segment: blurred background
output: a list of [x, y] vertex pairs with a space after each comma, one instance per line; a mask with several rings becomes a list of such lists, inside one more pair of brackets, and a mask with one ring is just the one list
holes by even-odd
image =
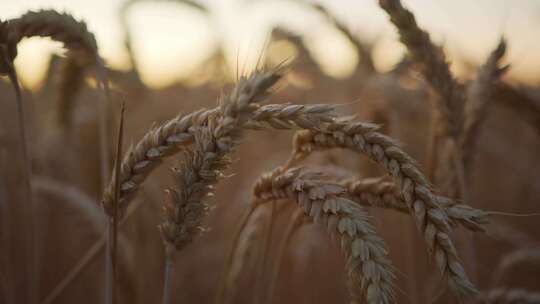
[[[282, 25], [303, 36], [310, 51], [326, 73], [338, 77], [344, 77], [350, 74], [358, 59], [347, 40], [320, 15], [307, 9], [296, 1], [238, 0], [199, 1], [208, 12], [173, 1], [138, 1], [124, 10], [125, 0], [97, 0], [92, 2], [75, 0], [22, 0], [0, 2], [1, 18], [15, 17], [26, 11], [47, 8], [68, 12], [87, 23], [90, 30], [95, 34], [101, 53], [109, 66], [123, 70], [129, 69], [130, 64], [124, 44], [127, 26], [132, 34], [133, 52], [144, 82], [153, 87], [162, 87], [191, 76], [218, 46], [222, 48], [228, 65], [233, 68], [237, 58], [243, 63], [253, 65], [266, 42], [273, 26]], [[481, 0], [472, 2], [465, 0], [450, 1], [409, 0], [403, 2], [413, 10], [421, 26], [428, 31], [437, 42], [443, 45], [454, 63], [453, 68], [459, 73], [463, 73], [463, 62], [477, 64], [488, 54], [501, 35], [505, 35], [511, 46], [507, 57], [513, 64], [510, 77], [531, 83], [536, 83], [540, 66], [538, 34], [540, 30], [540, 4], [534, 0]], [[399, 42], [394, 29], [375, 1], [368, 0], [317, 1], [326, 7], [364, 40], [374, 44], [374, 62], [381, 71], [389, 70], [400, 58], [405, 49]], [[51, 53], [61, 53], [60, 46], [45, 39], [32, 38], [20, 45], [17, 65], [25, 85], [32, 88], [38, 86], [44, 75]]]
[[[226, 92], [239, 74], [246, 74], [260, 62], [272, 66], [287, 60], [291, 68], [270, 102], [347, 104], [338, 108], [341, 114], [355, 114], [364, 120], [381, 124], [383, 132], [398, 139], [424, 170], [427, 166], [429, 139], [433, 130], [432, 106], [437, 97], [409, 60], [394, 26], [375, 0], [292, 1], [264, 0], [209, 0], [205, 1], [113, 0], [6, 0], [0, 2], [0, 20], [15, 18], [29, 10], [48, 9], [64, 11], [87, 23], [88, 28], [96, 37], [100, 53], [105, 60], [112, 90], [113, 104], [106, 105], [111, 147], [116, 133], [120, 101], [126, 102], [124, 152], [152, 127], [182, 113], [215, 106], [220, 93]], [[31, 159], [33, 208], [25, 206], [24, 177], [14, 95], [6, 77], [0, 80], [0, 303], [25, 303], [28, 286], [35, 284], [39, 303], [99, 303], [103, 300], [104, 279], [103, 233], [107, 222], [99, 204], [103, 189], [99, 152], [99, 105], [104, 103], [91, 70], [84, 78], [84, 84], [73, 96], [71, 104], [62, 103], [63, 70], [66, 58], [61, 44], [46, 38], [32, 38], [21, 41], [15, 63], [23, 89], [23, 100]], [[471, 177], [469, 205], [482, 209], [524, 214], [540, 212], [540, 74], [540, 1], [531, 0], [403, 0], [420, 25], [447, 54], [453, 74], [465, 85], [475, 78], [477, 70], [504, 35], [509, 47], [503, 63], [512, 65], [502, 80], [508, 86], [496, 93], [478, 143], [478, 158]], [[206, 232], [178, 254], [173, 277], [175, 303], [212, 303], [235, 224], [250, 201], [251, 189], [258, 176], [286, 162], [291, 148], [292, 132], [266, 132], [248, 133], [229, 172], [232, 176], [222, 181], [210, 203], [215, 206], [205, 222]], [[540, 231], [535, 217], [492, 216], [487, 233], [456, 232], [457, 246], [472, 280], [484, 294], [494, 289], [540, 291]], [[155, 303], [161, 301], [164, 255], [157, 226], [162, 222], [163, 189], [174, 186], [169, 169], [177, 164], [179, 158], [172, 157], [147, 179], [120, 229], [119, 303]], [[346, 277], [338, 243], [330, 239], [322, 228], [308, 222], [296, 231], [284, 257], [272, 303], [343, 303], [347, 301]], [[423, 241], [410, 217], [386, 210], [371, 210], [372, 220], [389, 246], [390, 257], [397, 269], [396, 287], [398, 303], [456, 303], [425, 252]], [[259, 277], [252, 268], [261, 252], [245, 250], [235, 287], [229, 290], [229, 303], [259, 303], [254, 290], [269, 283], [270, 267]], [[362, 177], [377, 177], [384, 173], [365, 159], [339, 150], [310, 157], [309, 165]], [[283, 202], [276, 215], [270, 257], [274, 257], [294, 208]], [[270, 210], [269, 206], [252, 219], [265, 224]], [[25, 269], [32, 258], [37, 266], [33, 276]], [[36, 234], [34, 243], [24, 239], [30, 229]], [[346, 26], [351, 38], [328, 15]], [[313, 6], [314, 2], [327, 9], [325, 14]], [[530, 105], [523, 111], [518, 104]]]

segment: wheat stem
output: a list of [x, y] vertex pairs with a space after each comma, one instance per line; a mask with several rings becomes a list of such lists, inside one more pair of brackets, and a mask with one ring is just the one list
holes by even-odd
[[[18, 123], [24, 170], [23, 168], [24, 190], [29, 216], [27, 223], [25, 239], [27, 243], [27, 249], [30, 254], [30, 261], [28, 261], [27, 275], [30, 281], [28, 288], [28, 299], [29, 303], [37, 303], [37, 293], [39, 289], [38, 285], [39, 279], [38, 265], [37, 240], [35, 228], [36, 223], [35, 206], [33, 200], [31, 175], [32, 165], [28, 150], [28, 146], [26, 125], [21, 93], [19, 84], [17, 74], [12, 62], [7, 63], [8, 70], [7, 74], [14, 89], [17, 105]], [[2, 56], [6, 55], [4, 47], [1, 49], [3, 52]]]
[[109, 214], [107, 248], [106, 276], [106, 281], [105, 304], [112, 304], [116, 303], [116, 297], [117, 291], [116, 287], [117, 267], [117, 249], [118, 227], [119, 216], [118, 215], [118, 205], [120, 193], [119, 182], [120, 161], [122, 153], [123, 133], [125, 106], [124, 102], [121, 105], [120, 120], [118, 132], [115, 162], [115, 166], [113, 174], [114, 192], [114, 206], [112, 214]]
[[296, 229], [300, 226], [302, 217], [304, 216], [302, 210], [297, 208], [292, 215], [287, 226], [284, 231], [284, 235], [282, 240], [278, 247], [274, 260], [268, 283], [267, 291], [266, 296], [266, 301], [263, 303], [272, 304], [275, 296], [275, 291], [279, 276], [280, 269], [282, 268], [282, 265], [286, 251], [290, 244], [292, 238]]
[[174, 260], [175, 250], [174, 248], [166, 247], [165, 261], [164, 278], [163, 289], [163, 293], [162, 304], [172, 304], [172, 275], [174, 268]]
[[262, 257], [257, 264], [255, 288], [255, 292], [253, 294], [252, 303], [255, 303], [261, 299], [264, 294], [264, 288], [265, 284], [263, 284], [264, 269], [266, 265], [270, 250], [270, 246], [275, 218], [276, 206], [276, 201], [271, 203], [270, 213], [266, 222], [265, 230], [266, 234], [262, 239], [262, 245], [260, 245], [262, 248]]
[[250, 204], [248, 208], [244, 210], [239, 219], [234, 230], [227, 253], [225, 261], [221, 271], [218, 285], [218, 289], [215, 297], [214, 304], [225, 304], [226, 299], [228, 276], [231, 270], [234, 258], [234, 254], [240, 240], [240, 236], [246, 225], [250, 217], [256, 209], [257, 205]]

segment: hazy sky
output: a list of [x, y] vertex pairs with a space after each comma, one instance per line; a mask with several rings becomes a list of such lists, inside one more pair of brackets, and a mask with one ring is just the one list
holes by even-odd
[[[165, 85], [189, 74], [209, 55], [218, 40], [223, 43], [229, 60], [234, 65], [237, 57], [243, 62], [255, 62], [272, 24], [280, 23], [306, 35], [310, 47], [329, 73], [342, 75], [351, 69], [351, 65], [356, 59], [346, 40], [325, 23], [323, 18], [289, 1], [251, 0], [200, 0], [210, 8], [210, 18], [182, 4], [153, 2], [147, 1], [133, 5], [128, 13], [128, 22], [134, 37], [136, 59], [141, 68], [144, 80], [151, 85]], [[481, 62], [496, 44], [501, 34], [507, 35], [509, 42], [509, 55], [506, 60], [512, 63], [511, 77], [530, 82], [540, 80], [540, 0], [402, 0], [414, 12], [421, 26], [428, 30], [436, 41], [444, 45], [450, 55], [462, 55], [476, 63]], [[0, 18], [5, 19], [17, 16], [30, 9], [51, 8], [68, 12], [87, 22], [89, 28], [96, 36], [101, 53], [109, 65], [121, 68], [127, 65], [123, 43], [124, 36], [119, 17], [119, 8], [125, 0], [0, 0]], [[317, 2], [325, 5], [339, 16], [355, 31], [368, 40], [377, 39], [376, 62], [381, 69], [387, 68], [400, 57], [403, 48], [385, 14], [377, 6], [377, 0], [334, 0]], [[25, 84], [32, 85], [41, 78], [51, 52], [60, 52], [61, 48], [47, 39], [33, 38], [20, 43], [16, 64]]]

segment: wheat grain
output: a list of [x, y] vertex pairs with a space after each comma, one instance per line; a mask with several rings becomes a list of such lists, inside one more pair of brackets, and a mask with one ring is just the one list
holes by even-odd
[[348, 258], [347, 265], [352, 288], [351, 296], [363, 296], [368, 303], [392, 303], [394, 299], [392, 290], [393, 268], [386, 256], [387, 252], [383, 240], [378, 237], [368, 220], [367, 214], [356, 204], [346, 197], [346, 189], [337, 184], [321, 179], [321, 174], [314, 172], [305, 172], [297, 168], [291, 169], [282, 173], [283, 169], [279, 168], [269, 173], [263, 174], [254, 187], [254, 195], [261, 200], [293, 199], [303, 211], [307, 215], [313, 218], [316, 223], [321, 223], [328, 227], [329, 232], [337, 234], [341, 240], [342, 247]]

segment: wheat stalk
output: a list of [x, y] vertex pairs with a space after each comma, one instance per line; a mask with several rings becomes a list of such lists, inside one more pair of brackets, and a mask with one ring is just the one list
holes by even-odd
[[342, 247], [348, 258], [347, 265], [352, 288], [351, 295], [356, 296], [363, 296], [368, 303], [392, 303], [394, 299], [392, 290], [393, 268], [386, 256], [387, 252], [383, 240], [377, 236], [374, 229], [368, 221], [368, 216], [359, 205], [348, 199], [345, 188], [337, 184], [321, 179], [321, 174], [314, 172], [305, 172], [298, 168], [290, 169], [284, 172], [281, 167], [269, 173], [263, 174], [254, 187], [254, 196], [262, 200], [291, 199], [295, 201], [305, 214], [313, 218], [316, 223], [320, 223], [328, 227], [329, 232], [336, 234], [341, 240]]
[[[68, 49], [91, 50], [93, 55], [97, 54], [97, 46], [93, 37], [86, 29], [85, 24], [76, 22], [70, 15], [62, 15], [52, 11], [41, 11], [39, 12], [28, 12], [20, 17], [0, 23], [0, 51], [0, 75], [8, 74], [15, 89], [18, 104], [19, 126], [21, 137], [24, 161], [27, 165], [25, 180], [28, 191], [31, 189], [31, 171], [28, 153], [25, 124], [19, 87], [16, 72], [13, 66], [13, 62], [17, 54], [17, 45], [22, 38], [36, 36], [48, 36], [55, 40], [63, 42]], [[105, 163], [102, 171], [103, 177], [109, 172]], [[102, 156], [106, 155], [105, 150], [106, 146], [102, 145]], [[31, 298], [36, 294], [32, 289], [29, 293]], [[28, 204], [32, 204], [31, 196]], [[29, 224], [31, 231], [33, 224]], [[34, 222], [31, 218], [29, 222]], [[30, 301], [35, 302], [35, 298]]]
[[289, 246], [295, 231], [302, 225], [302, 221], [305, 217], [304, 212], [300, 208], [296, 208], [290, 219], [288, 224], [285, 228], [284, 232], [284, 236], [277, 250], [277, 254], [274, 256], [273, 263], [270, 275], [268, 287], [267, 288], [266, 299], [263, 303], [271, 304], [273, 301], [275, 290], [278, 280], [279, 274], [286, 251]]
[[80, 91], [84, 84], [84, 67], [77, 62], [78, 59], [73, 56], [68, 56], [66, 60], [63, 64], [61, 70], [59, 82], [58, 113], [58, 123], [65, 129], [69, 129], [72, 125], [72, 116], [73, 102], [76, 96]]
[[326, 126], [320, 131], [302, 131], [296, 133], [294, 145], [296, 151], [288, 165], [293, 165], [315, 150], [326, 150], [334, 148], [341, 148], [353, 150], [364, 154], [387, 170], [392, 176], [399, 187], [400, 192], [424, 237], [429, 252], [435, 258], [437, 266], [441, 273], [448, 276], [450, 285], [459, 298], [468, 298], [476, 293], [476, 289], [467, 277], [459, 259], [455, 248], [449, 235], [451, 231], [447, 213], [442, 209], [427, 180], [417, 167], [415, 161], [408, 155], [390, 138], [377, 132], [377, 126], [361, 122], [336, 120]]
[[[270, 208], [269, 214], [264, 227], [264, 231], [265, 233], [263, 237], [259, 237], [256, 239], [257, 243], [262, 243], [256, 245], [261, 247], [262, 257], [258, 259], [256, 268], [255, 277], [258, 278], [263, 278], [266, 265], [268, 262], [268, 258], [270, 254], [271, 247], [271, 243], [273, 231], [276, 215], [275, 215], [277, 207], [276, 208], [277, 202], [272, 202]], [[256, 283], [255, 290], [252, 297], [252, 302], [255, 302], [262, 298], [264, 294], [266, 285], [262, 279], [258, 279]]]
[[373, 60], [371, 52], [371, 47], [360, 41], [356, 34], [351, 31], [348, 26], [341, 21], [333, 14], [323, 6], [318, 4], [314, 4], [310, 3], [311, 6], [318, 11], [327, 18], [332, 25], [340, 32], [352, 43], [356, 50], [359, 58], [360, 62], [358, 66], [362, 69], [362, 71], [368, 74], [372, 74], [376, 72], [375, 66]]
[[540, 293], [523, 289], [512, 289], [500, 288], [487, 291], [482, 293], [478, 300], [479, 303], [492, 304], [509, 304], [513, 303], [528, 304], [540, 303]]
[[271, 35], [273, 40], [278, 40], [283, 39], [293, 44], [296, 50], [296, 54], [294, 58], [294, 66], [298, 66], [302, 69], [308, 68], [310, 73], [311, 72], [316, 75], [321, 75], [319, 76], [324, 77], [324, 73], [322, 72], [320, 67], [310, 51], [306, 46], [305, 43], [300, 35], [291, 31], [287, 29], [282, 26], [278, 26], [274, 28], [273, 27]]
[[[264, 239], [264, 222], [270, 219], [266, 212], [264, 212], [264, 208], [256, 208], [253, 212], [245, 226], [242, 230], [237, 243], [234, 249], [232, 260], [230, 267], [225, 275], [224, 303], [230, 302], [231, 296], [228, 296], [229, 290], [235, 286], [238, 286], [239, 280], [242, 272], [250, 261], [250, 256], [259, 253], [256, 249], [258, 246], [259, 240]], [[256, 277], [258, 283], [261, 277], [257, 271]], [[260, 248], [264, 255], [265, 248]], [[253, 296], [257, 295], [253, 292]], [[251, 263], [250, 267], [254, 265]]]

